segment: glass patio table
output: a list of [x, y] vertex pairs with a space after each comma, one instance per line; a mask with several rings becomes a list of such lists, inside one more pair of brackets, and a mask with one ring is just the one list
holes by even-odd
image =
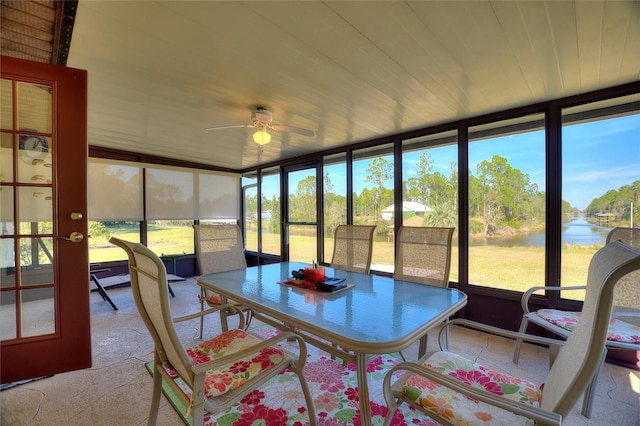
[[278, 283], [291, 278], [291, 271], [311, 265], [295, 262], [281, 263], [255, 266], [244, 269], [202, 275], [196, 279], [202, 286], [251, 308], [256, 319], [283, 330], [298, 332], [308, 343], [346, 360], [355, 362], [362, 424], [369, 425], [371, 420], [366, 368], [368, 355], [395, 353], [404, 349], [420, 339], [420, 356], [426, 351], [426, 333], [466, 305], [468, 296], [458, 290], [429, 286], [380, 276], [349, 272], [326, 267], [326, 277], [345, 278], [350, 288], [333, 293], [320, 293]]

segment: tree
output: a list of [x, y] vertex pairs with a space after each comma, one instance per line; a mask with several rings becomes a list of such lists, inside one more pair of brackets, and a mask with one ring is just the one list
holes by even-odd
[[640, 180], [636, 180], [629, 185], [624, 185], [617, 190], [613, 189], [609, 190], [599, 197], [592, 200], [587, 207], [586, 212], [587, 216], [593, 216], [600, 213], [609, 213], [613, 214], [618, 218], [626, 221], [631, 219], [631, 205], [633, 202], [635, 212], [634, 217], [634, 223], [636, 223], [640, 217], [639, 211], [640, 209]]
[[374, 184], [374, 194], [375, 198], [374, 215], [378, 219], [382, 206], [382, 195], [385, 182], [393, 177], [393, 168], [391, 163], [383, 157], [379, 157], [374, 159], [366, 168], [367, 178], [366, 176], [365, 181]]
[[543, 217], [544, 205], [539, 202], [540, 196], [536, 185], [530, 183], [529, 175], [522, 173], [519, 169], [515, 169], [508, 163], [507, 159], [495, 154], [490, 161], [485, 160], [479, 163], [476, 169], [477, 175], [476, 179], [471, 178], [469, 183], [470, 201], [481, 202], [481, 207], [476, 205], [476, 211], [479, 210], [484, 219], [484, 235], [488, 235], [496, 231], [499, 225], [519, 226], [524, 223]]
[[430, 205], [430, 194], [433, 184], [431, 172], [433, 168], [433, 161], [427, 152], [422, 152], [419, 157], [415, 171], [415, 177], [409, 178], [407, 185], [407, 200], [418, 202], [424, 205]]
[[449, 204], [442, 203], [435, 206], [434, 210], [430, 212], [426, 213], [423, 222], [423, 226], [440, 227], [456, 227], [458, 218], [457, 213]]
[[289, 207], [291, 214], [291, 219], [295, 221], [306, 222], [312, 222], [316, 220], [316, 179], [314, 175], [310, 175], [298, 182], [295, 194], [291, 195], [290, 194]]
[[276, 198], [275, 194], [273, 193], [271, 203], [271, 217], [268, 228], [270, 233], [276, 234], [280, 234], [280, 224], [281, 220], [280, 207], [280, 197]]

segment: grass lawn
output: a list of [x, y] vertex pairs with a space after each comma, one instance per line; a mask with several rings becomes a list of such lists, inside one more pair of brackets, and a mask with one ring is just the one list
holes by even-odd
[[[544, 259], [545, 251], [544, 247], [523, 247], [471, 246], [469, 250], [469, 281], [476, 285], [518, 291], [524, 291], [533, 286], [544, 285], [544, 276], [545, 266]], [[150, 229], [148, 234], [149, 248], [159, 255], [167, 254], [194, 253], [193, 230], [190, 226], [172, 227], [165, 227]], [[563, 285], [583, 285], [586, 281], [588, 265], [598, 246], [564, 246], [562, 254], [562, 269]], [[291, 261], [310, 263], [315, 260], [316, 244], [316, 236], [308, 236], [292, 235], [290, 245]], [[126, 259], [124, 252], [111, 244], [104, 238], [90, 241], [90, 262], [95, 263]], [[393, 242], [383, 241], [375, 241], [372, 262], [380, 270], [393, 271], [394, 248]], [[280, 234], [263, 233], [263, 252], [276, 254], [280, 254]], [[127, 240], [138, 241], [138, 230], [126, 227], [110, 229], [112, 235]], [[452, 250], [452, 258], [450, 279], [456, 282], [458, 278], [458, 249], [455, 245]], [[327, 238], [324, 242], [326, 262], [330, 262], [333, 248], [333, 238]], [[257, 232], [251, 232], [246, 236], [250, 246], [257, 246]], [[582, 299], [582, 292], [565, 292], [562, 297]]]

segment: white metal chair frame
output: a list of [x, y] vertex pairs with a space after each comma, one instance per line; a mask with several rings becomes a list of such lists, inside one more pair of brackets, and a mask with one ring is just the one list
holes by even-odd
[[[521, 303], [523, 314], [519, 332], [526, 333], [529, 322], [533, 323], [567, 339], [571, 332], [548, 321], [530, 309], [530, 299], [537, 291], [558, 292], [572, 290], [585, 290], [587, 285], [580, 286], [536, 286], [529, 289], [522, 296]], [[635, 296], [635, 300], [629, 300], [628, 295], [618, 295], [618, 288], [624, 286], [634, 291], [636, 296], [640, 293], [640, 272], [635, 272], [628, 276], [622, 277], [616, 285], [616, 290], [614, 294], [614, 309], [611, 317], [626, 320], [634, 318], [636, 323], [640, 317], [640, 298]], [[636, 248], [640, 247], [640, 228], [624, 228], [618, 227], [611, 230], [607, 236], [605, 245], [615, 241], [620, 241], [625, 244]], [[594, 392], [598, 374], [596, 374], [585, 395], [582, 412], [585, 417], [591, 418]], [[640, 344], [607, 340], [605, 345], [609, 348], [636, 351], [640, 351]], [[518, 364], [522, 340], [517, 338], [512, 362]]]
[[[607, 245], [596, 253], [590, 262], [587, 292], [581, 317], [573, 332], [565, 341], [513, 332], [463, 319], [453, 319], [444, 326], [461, 325], [501, 336], [549, 346], [552, 365], [543, 389], [539, 407], [508, 399], [465, 384], [453, 377], [445, 375], [421, 365], [433, 354], [428, 354], [417, 362], [401, 362], [387, 372], [383, 384], [383, 393], [389, 409], [384, 425], [389, 425], [399, 404], [405, 401], [443, 424], [453, 424], [434, 413], [429, 413], [405, 395], [403, 385], [412, 374], [417, 374], [474, 399], [534, 420], [536, 424], [551, 425], [562, 425], [562, 419], [573, 407], [579, 398], [588, 388], [597, 374], [606, 354], [606, 341], [613, 305], [614, 286], [620, 278], [631, 272], [640, 270], [640, 251], [616, 241]], [[396, 371], [408, 371], [392, 385], [391, 381]], [[441, 329], [439, 337], [441, 350], [447, 350]]]
[[[293, 333], [285, 332], [252, 346], [204, 363], [193, 365], [179, 339], [173, 323], [193, 319], [219, 310], [212, 309], [172, 319], [168, 294], [168, 283], [164, 265], [157, 255], [141, 244], [129, 242], [112, 237], [110, 242], [124, 249], [128, 256], [132, 291], [137, 308], [154, 341], [153, 393], [148, 422], [149, 426], [156, 425], [162, 389], [163, 378], [182, 400], [192, 413], [193, 425], [202, 425], [205, 411], [218, 412], [226, 409], [273, 377], [288, 369], [294, 371], [298, 377], [305, 397], [311, 426], [316, 423], [314, 406], [308, 386], [303, 374], [307, 353], [306, 344], [301, 337]], [[300, 354], [296, 355], [285, 351], [284, 359], [242, 385], [219, 396], [206, 397], [204, 390], [206, 371], [225, 365], [230, 365], [235, 361], [246, 357], [285, 340], [298, 340]], [[177, 374], [192, 391], [190, 399], [162, 366], [166, 363], [170, 364]], [[244, 327], [243, 316], [234, 305], [225, 305], [223, 308], [238, 312], [240, 317], [240, 328]]]

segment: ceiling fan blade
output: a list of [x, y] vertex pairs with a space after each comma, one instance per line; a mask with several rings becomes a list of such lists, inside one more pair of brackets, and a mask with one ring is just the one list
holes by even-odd
[[272, 129], [278, 131], [296, 133], [305, 136], [309, 137], [313, 137], [315, 134], [312, 130], [291, 126], [279, 124], [275, 124], [269, 127]]
[[204, 129], [205, 131], [214, 130], [228, 129], [235, 128], [251, 128], [256, 126], [253, 124], [240, 124], [242, 125], [237, 125], [219, 126], [207, 128]]

